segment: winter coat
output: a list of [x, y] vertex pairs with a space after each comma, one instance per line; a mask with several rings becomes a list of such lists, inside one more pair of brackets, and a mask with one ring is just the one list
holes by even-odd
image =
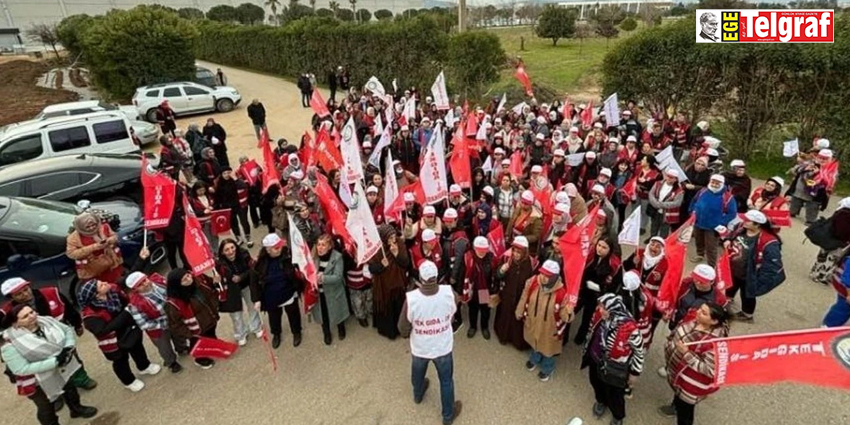
[[[201, 333], [205, 332], [216, 327], [219, 318], [218, 309], [218, 299], [215, 291], [204, 282], [207, 278], [203, 277], [201, 278], [196, 278], [196, 290], [194, 295], [190, 298], [189, 303], [196, 319]], [[169, 297], [165, 307], [166, 314], [169, 322], [169, 329], [174, 338], [189, 340], [195, 336], [186, 324], [177, 307], [174, 303], [175, 298]]]
[[[345, 284], [343, 266], [343, 256], [338, 251], [332, 250], [323, 273], [323, 278], [320, 283], [320, 289], [324, 295], [326, 300], [328, 317], [331, 324], [336, 325], [344, 322], [350, 315], [348, 304], [345, 293]], [[311, 311], [314, 320], [318, 323], [322, 323], [322, 316], [320, 308], [315, 308]], [[314, 254], [313, 259], [315, 265], [318, 270], [320, 260], [318, 255]]]
[[[555, 317], [556, 301], [556, 293], [564, 287], [563, 282], [559, 279], [551, 290], [544, 289], [542, 285], [532, 285], [533, 280], [538, 276], [534, 276], [526, 281], [524, 289], [516, 308], [515, 315], [521, 318], [525, 313], [524, 326], [524, 337], [534, 350], [547, 357], [551, 357], [560, 354], [562, 350], [562, 342], [557, 329]], [[558, 312], [560, 320], [565, 323], [571, 321], [572, 317], [567, 308], [561, 308]], [[530, 290], [532, 286], [536, 286], [532, 293]]]
[[[222, 283], [226, 292], [226, 297], [219, 305], [219, 311], [228, 313], [233, 312], [241, 312], [243, 308], [243, 301], [241, 293], [244, 288], [248, 288], [255, 272], [254, 270], [255, 262], [248, 251], [237, 247], [237, 249], [235, 261], [231, 262], [222, 255], [216, 263], [216, 271], [221, 275]], [[234, 276], [239, 276], [240, 281], [237, 283], [232, 281]]]
[[[529, 256], [537, 256], [543, 224], [542, 217], [542, 212], [532, 205], [532, 210], [522, 231], [521, 235], [525, 236], [529, 245]], [[503, 229], [507, 240], [513, 240], [514, 232], [514, 228], [521, 213], [521, 208], [515, 208], [507, 229]]]

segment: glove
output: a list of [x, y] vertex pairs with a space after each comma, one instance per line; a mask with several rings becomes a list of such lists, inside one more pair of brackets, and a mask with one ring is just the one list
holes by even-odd
[[72, 347], [65, 347], [57, 356], [57, 364], [59, 367], [63, 367], [69, 363], [73, 356], [74, 348]]

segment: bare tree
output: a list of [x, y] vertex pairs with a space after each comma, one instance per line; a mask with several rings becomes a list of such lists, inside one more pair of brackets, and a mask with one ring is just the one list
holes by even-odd
[[57, 32], [57, 24], [46, 24], [43, 23], [39, 24], [35, 24], [24, 32], [27, 38], [35, 42], [39, 42], [46, 46], [49, 45], [53, 50], [57, 58], [59, 57], [57, 46], [60, 42]]

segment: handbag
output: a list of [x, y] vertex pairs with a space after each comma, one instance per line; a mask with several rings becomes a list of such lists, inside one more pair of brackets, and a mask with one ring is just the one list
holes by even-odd
[[846, 243], [834, 237], [832, 233], [832, 226], [834, 215], [828, 219], [820, 217], [813, 223], [804, 230], [805, 235], [811, 242], [827, 252], [842, 248], [847, 245]]
[[598, 370], [600, 379], [606, 384], [618, 388], [627, 389], [630, 372], [629, 364], [612, 361], [606, 358], [602, 362], [599, 366]]

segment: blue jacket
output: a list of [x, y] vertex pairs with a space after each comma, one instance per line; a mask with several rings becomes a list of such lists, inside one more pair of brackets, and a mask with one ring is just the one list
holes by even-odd
[[[720, 225], [726, 226], [730, 222], [737, 217], [737, 204], [727, 186], [722, 191], [715, 193], [705, 188], [699, 191], [691, 203], [688, 213], [696, 213], [696, 218], [695, 227], [704, 230], [713, 230]], [[724, 212], [724, 202], [726, 207]]]
[[762, 233], [759, 237], [755, 246], [749, 251], [749, 255], [747, 259], [747, 268], [746, 291], [748, 295], [758, 297], [766, 294], [771, 291], [785, 281], [786, 277], [783, 265], [781, 251], [781, 242], [775, 237]]

